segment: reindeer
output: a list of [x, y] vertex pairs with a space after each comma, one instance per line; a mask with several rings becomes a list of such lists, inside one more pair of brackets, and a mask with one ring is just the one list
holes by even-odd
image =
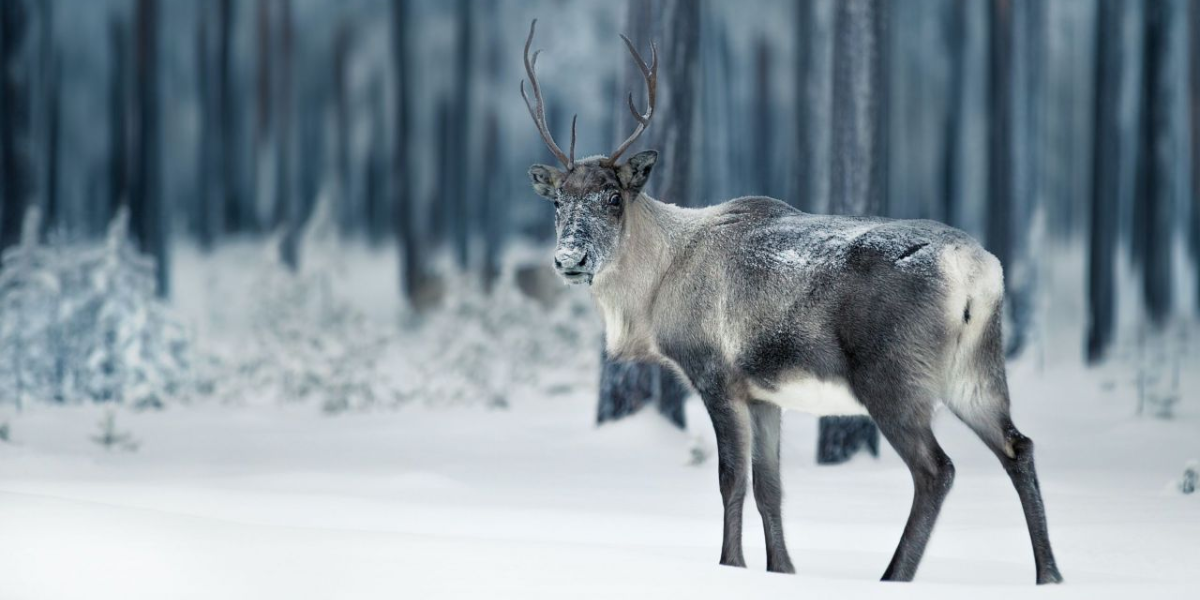
[[648, 65], [627, 37], [621, 36], [647, 85], [648, 109], [641, 114], [628, 97], [637, 128], [612, 154], [575, 160], [575, 122], [573, 118], [569, 155], [558, 148], [547, 125], [544, 102], [535, 69], [538, 53], [529, 54], [537, 21], [533, 20], [525, 46], [525, 68], [535, 100], [531, 103], [522, 80], [521, 94], [543, 140], [564, 168], [535, 164], [528, 171], [536, 193], [554, 202], [557, 242], [552, 263], [569, 284], [588, 284], [603, 318], [608, 354], [619, 359], [661, 362], [677, 371], [698, 393], [711, 418], [718, 442], [718, 479], [725, 512], [720, 564], [744, 567], [741, 533], [744, 501], [750, 481], [765, 531], [768, 571], [794, 573], [782, 529], [779, 435], [782, 408], [822, 415], [869, 415], [911, 471], [915, 496], [900, 542], [881, 579], [911, 581], [955, 474], [954, 466], [935, 438], [930, 424], [939, 400], [972, 429], [1002, 463], [1020, 497], [1032, 543], [1038, 584], [1062, 582], [1052, 553], [1033, 456], [1033, 443], [1012, 424], [1002, 345], [1003, 274], [999, 261], [968, 234], [937, 222], [807, 214], [771, 197], [743, 197], [705, 208], [689, 209], [657, 201], [642, 192], [659, 156], [651, 149], [618, 161], [646, 129], [655, 111], [658, 58], [655, 45]]

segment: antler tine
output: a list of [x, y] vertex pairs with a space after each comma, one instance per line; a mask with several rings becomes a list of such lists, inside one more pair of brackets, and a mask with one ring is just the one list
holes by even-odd
[[574, 119], [572, 125], [572, 133], [571, 152], [570, 156], [564, 153], [553, 139], [546, 122], [545, 105], [540, 86], [536, 76], [536, 61], [542, 50], [535, 51], [530, 57], [530, 50], [536, 27], [537, 19], [533, 19], [524, 49], [524, 63], [533, 93], [536, 105], [531, 103], [525, 90], [525, 83], [523, 79], [520, 88], [522, 97], [546, 145], [569, 172], [574, 165], [575, 127]]
[[576, 130], [577, 114], [573, 115], [571, 130], [571, 141], [570, 145], [569, 156], [570, 164], [573, 166], [574, 162], [576, 139]]
[[632, 92], [628, 96], [628, 105], [631, 112], [638, 125], [630, 136], [605, 160], [605, 164], [612, 166], [623, 153], [639, 138], [648, 126], [649, 122], [653, 115], [656, 102], [656, 90], [658, 61], [657, 48], [655, 44], [651, 42], [652, 58], [648, 66], [630, 39], [624, 35], [620, 35], [647, 84], [648, 104], [646, 114], [641, 114], [635, 107]]

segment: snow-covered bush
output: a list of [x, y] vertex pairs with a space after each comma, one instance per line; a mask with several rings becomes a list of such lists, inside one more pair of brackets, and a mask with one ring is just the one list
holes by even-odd
[[189, 382], [190, 344], [185, 331], [173, 318], [165, 304], [155, 295], [154, 261], [138, 253], [128, 239], [128, 212], [123, 208], [113, 220], [102, 247], [38, 242], [38, 214], [33, 210], [26, 216], [21, 244], [4, 253], [0, 281], [0, 391], [19, 405], [32, 400], [59, 402], [114, 401], [141, 407], [160, 406], [165, 399], [185, 393]]
[[499, 407], [508, 406], [511, 393], [517, 390], [530, 389], [553, 392], [596, 383], [592, 379], [578, 381], [579, 373], [597, 373], [600, 343], [600, 327], [589, 301], [580, 294], [569, 294], [557, 305], [550, 309], [519, 291], [510, 270], [506, 270], [489, 296], [469, 283], [462, 283], [446, 305], [428, 316], [417, 333], [421, 350], [408, 353], [415, 376], [404, 380], [405, 396], [419, 398], [430, 404], [482, 404]]
[[[454, 291], [441, 306], [421, 313], [402, 307], [395, 313], [365, 312], [347, 250], [322, 232], [320, 209], [302, 238], [300, 269], [293, 271], [280, 262], [278, 248], [268, 243], [261, 262], [246, 285], [245, 323], [224, 330], [222, 339], [209, 339], [197, 360], [199, 386], [221, 399], [237, 402], [310, 402], [328, 412], [397, 406], [413, 402], [434, 406], [506, 406], [516, 394], [528, 389], [553, 394], [576, 387], [593, 385], [599, 353], [600, 324], [583, 290], [561, 295], [551, 310], [521, 291], [511, 268], [504, 269], [491, 294], [485, 293], [474, 278], [464, 278], [447, 286]], [[212, 303], [232, 291], [214, 289]]]
[[201, 366], [201, 379], [209, 383], [215, 396], [240, 403], [260, 400], [315, 401], [325, 411], [334, 412], [392, 402], [395, 394], [386, 374], [379, 367], [379, 361], [394, 336], [394, 329], [370, 322], [350, 300], [351, 293], [344, 289], [340, 275], [345, 269], [335, 241], [328, 201], [321, 199], [301, 236], [300, 247], [301, 265], [293, 271], [280, 260], [280, 234], [270, 241], [247, 293], [253, 300], [248, 307], [248, 335], [233, 349], [225, 348]]
[[1177, 489], [1184, 494], [1190, 494], [1195, 493], [1198, 486], [1200, 486], [1200, 461], [1192, 460], [1186, 466], [1183, 474], [1181, 478], [1177, 483]]

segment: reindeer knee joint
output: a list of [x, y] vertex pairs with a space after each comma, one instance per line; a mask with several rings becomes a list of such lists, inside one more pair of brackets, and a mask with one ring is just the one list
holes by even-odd
[[1005, 448], [1005, 452], [1009, 458], [1015, 461], [1027, 460], [1032, 457], [1034, 446], [1033, 441], [1029, 438], [1019, 433], [1013, 433], [1009, 435]]

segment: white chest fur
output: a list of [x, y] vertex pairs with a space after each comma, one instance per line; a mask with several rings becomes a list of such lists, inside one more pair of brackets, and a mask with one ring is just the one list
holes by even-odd
[[845, 382], [823, 380], [804, 374], [789, 377], [781, 382], [775, 390], [768, 390], [751, 384], [750, 393], [753, 398], [775, 404], [787, 410], [795, 410], [819, 416], [862, 415], [868, 414], [864, 405], [859, 402]]

